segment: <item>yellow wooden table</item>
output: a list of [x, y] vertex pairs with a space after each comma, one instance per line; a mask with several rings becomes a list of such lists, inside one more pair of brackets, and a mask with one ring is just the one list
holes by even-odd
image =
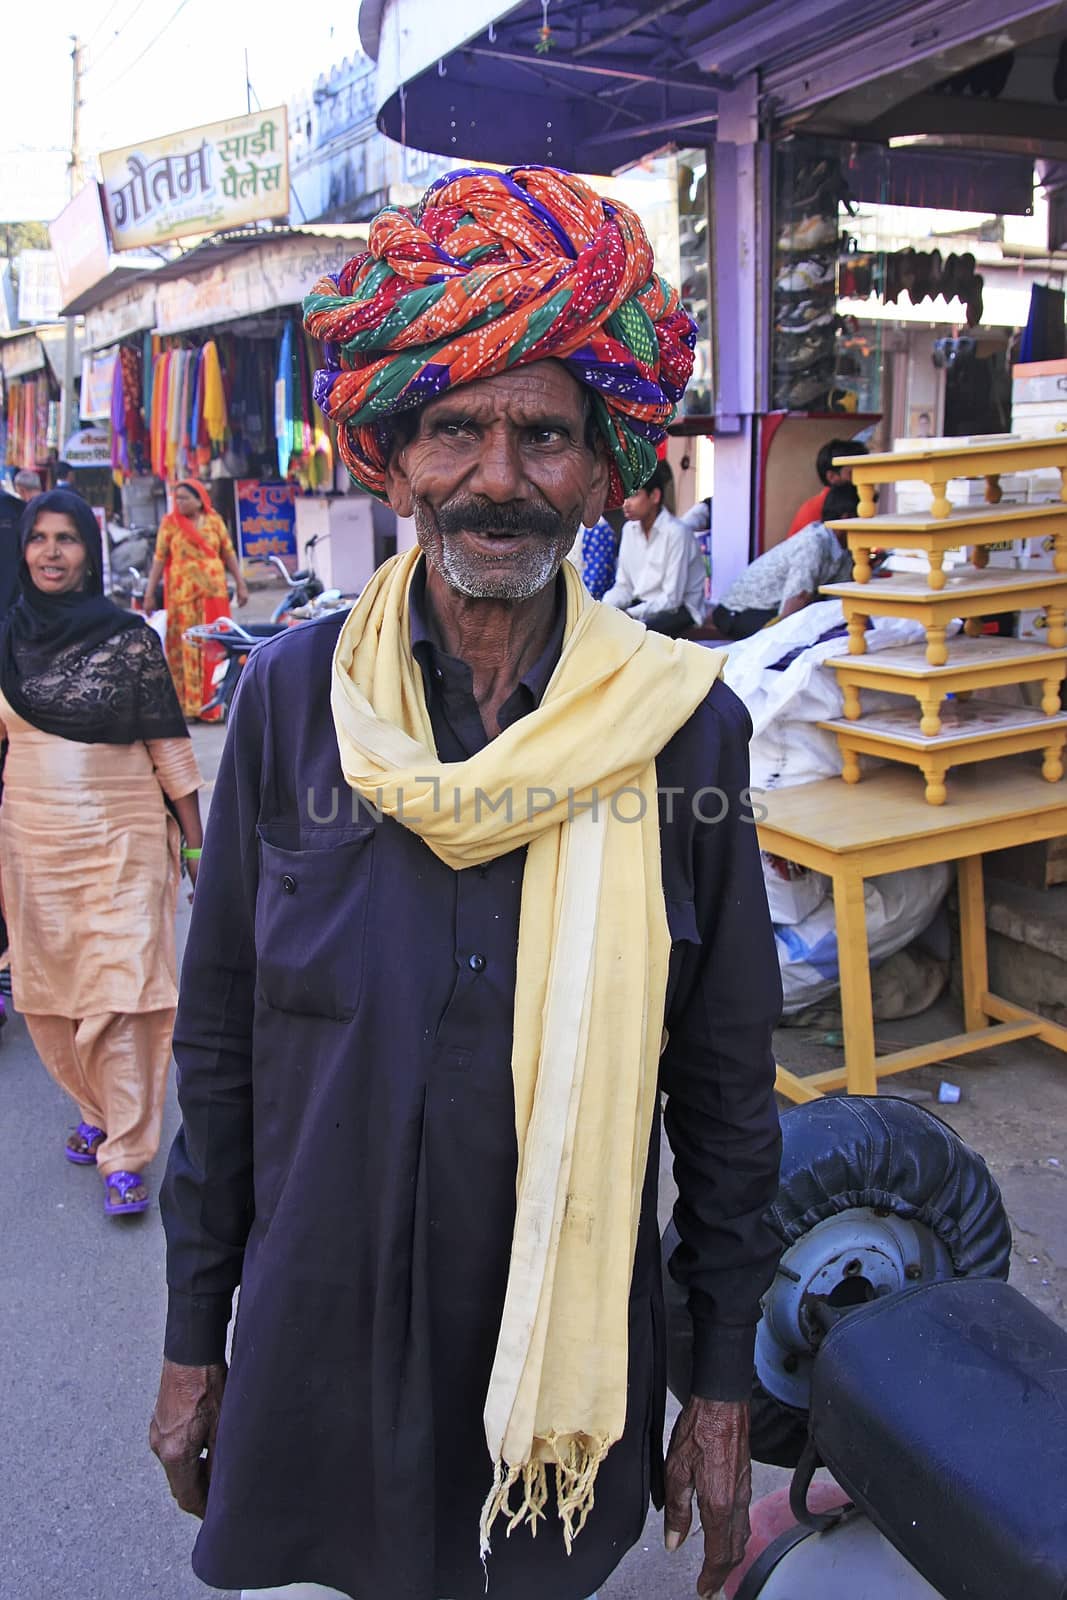
[[1061, 474], [1061, 498], [1067, 501], [1067, 482], [1063, 476], [1067, 465], [1067, 433], [1040, 440], [1001, 439], [973, 444], [838, 458], [832, 463], [837, 467], [850, 469], [852, 480], [858, 488], [860, 518], [874, 516], [876, 512], [874, 489], [877, 484], [920, 480], [931, 487], [933, 494], [932, 512], [935, 517], [948, 517], [953, 509], [947, 497], [947, 483], [954, 478], [986, 478], [985, 500], [996, 505], [1001, 497], [999, 478], [1003, 474], [1058, 468]]
[[924, 574], [897, 573], [865, 583], [846, 582], [823, 585], [820, 594], [841, 600], [847, 622], [849, 654], [860, 655], [866, 653], [866, 627], [870, 616], [907, 618], [924, 626], [927, 638], [927, 661], [935, 667], [947, 664], [946, 630], [949, 623], [956, 618], [974, 619], [1003, 612], [1046, 608], [1048, 617], [1048, 643], [1054, 650], [1067, 647], [1067, 575], [1054, 572], [1026, 572], [1012, 569], [959, 567], [946, 576], [945, 587], [931, 590]]
[[864, 755], [903, 762], [918, 768], [925, 777], [925, 802], [939, 807], [948, 800], [947, 773], [958, 766], [1033, 751], [1042, 751], [1041, 776], [1052, 784], [1064, 776], [1063, 752], [1067, 739], [1067, 714], [1046, 715], [1035, 709], [979, 700], [956, 704], [949, 715], [939, 719], [939, 732], [929, 736], [914, 725], [914, 714], [907, 708], [876, 712], [857, 721], [844, 718], [819, 721], [818, 726], [835, 734], [842, 757], [844, 783], [859, 784], [862, 775], [859, 758]]
[[1053, 571], [1067, 574], [1067, 506], [1053, 502], [954, 511], [951, 516], [936, 516], [930, 513], [838, 520], [826, 524], [836, 532], [844, 532], [854, 560], [853, 577], [857, 583], [867, 583], [872, 577], [871, 558], [872, 546], [893, 550], [915, 550], [926, 554], [930, 565], [926, 584], [933, 590], [944, 589], [947, 577], [943, 565], [946, 552], [959, 548], [971, 548], [974, 567], [983, 568], [988, 564], [988, 545], [1036, 537], [1049, 540], [1053, 551]]
[[[756, 794], [761, 849], [827, 874], [832, 880], [838, 943], [845, 1066], [801, 1077], [779, 1065], [776, 1088], [792, 1102], [812, 1101], [831, 1091], [875, 1095], [879, 1078], [1032, 1036], [1067, 1052], [1067, 1029], [989, 993], [982, 855], [986, 852], [1067, 834], [1067, 788], [1043, 782], [1038, 768], [1018, 757], [962, 771], [952, 808], [935, 811], [925, 805], [913, 773], [896, 767], [874, 774], [857, 790], [847, 790], [837, 779]], [[876, 1058], [864, 897], [864, 878], [893, 870], [945, 861], [957, 862], [960, 914], [964, 1032]]]
[[1042, 709], [1049, 717], [1060, 713], [1060, 685], [1067, 673], [1067, 648], [1055, 650], [1036, 642], [995, 637], [957, 637], [947, 643], [948, 660], [941, 666], [930, 666], [923, 646], [906, 645], [859, 655], [830, 658], [823, 664], [834, 671], [843, 692], [845, 718], [855, 722], [861, 716], [860, 690], [867, 689], [911, 695], [922, 709], [919, 732], [930, 737], [941, 732], [941, 707], [946, 695], [962, 696], [994, 687], [1035, 682], [1042, 684]]

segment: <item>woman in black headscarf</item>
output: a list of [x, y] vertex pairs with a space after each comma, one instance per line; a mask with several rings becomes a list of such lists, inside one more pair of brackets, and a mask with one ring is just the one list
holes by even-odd
[[64, 1146], [69, 1161], [99, 1166], [105, 1181], [105, 1210], [112, 1215], [145, 1210], [149, 1200], [141, 1172], [158, 1150], [176, 996], [175, 910], [179, 870], [179, 837], [194, 882], [202, 839], [198, 795], [201, 779], [159, 640], [138, 616], [120, 610], [103, 596], [101, 536], [91, 508], [78, 495], [56, 490], [36, 497], [26, 508], [21, 527], [20, 597], [0, 628], [0, 731], [9, 741], [0, 818], [0, 864], [12, 955], [14, 1001], [49, 1072], [78, 1105], [81, 1121]]

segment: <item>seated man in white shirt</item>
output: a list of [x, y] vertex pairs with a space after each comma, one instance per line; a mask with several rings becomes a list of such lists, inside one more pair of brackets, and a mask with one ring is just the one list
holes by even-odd
[[626, 520], [622, 532], [615, 582], [603, 597], [603, 602], [623, 610], [653, 630], [677, 638], [704, 622], [706, 568], [696, 536], [663, 506], [663, 492], [670, 480], [670, 468], [661, 462], [646, 486], [630, 495], [623, 504]]

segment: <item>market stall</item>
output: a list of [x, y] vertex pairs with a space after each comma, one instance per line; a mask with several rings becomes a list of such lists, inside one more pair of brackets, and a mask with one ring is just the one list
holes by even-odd
[[[353, 227], [338, 225], [319, 228], [235, 233], [214, 238], [86, 308], [87, 341], [100, 372], [96, 413], [105, 415], [111, 434], [111, 468], [121, 491], [128, 524], [156, 523], [164, 507], [164, 485], [186, 475], [203, 480], [245, 559], [279, 555], [293, 568], [303, 563], [307, 541], [317, 534], [316, 559], [325, 584], [349, 589], [369, 576], [377, 548], [369, 511], [362, 519], [332, 508], [349, 485], [337, 463], [331, 433], [313, 400], [311, 388], [316, 356], [302, 330], [300, 303], [310, 284], [360, 247], [364, 237]], [[313, 513], [301, 509], [313, 500], [325, 507]]]

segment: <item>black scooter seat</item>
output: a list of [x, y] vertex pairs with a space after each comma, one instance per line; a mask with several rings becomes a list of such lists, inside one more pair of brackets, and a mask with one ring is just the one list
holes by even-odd
[[889, 1540], [947, 1600], [1063, 1600], [1067, 1593], [1067, 1333], [1011, 1287], [996, 1280], [960, 1279], [917, 1287], [875, 1302], [844, 1317], [828, 1332], [814, 1365], [809, 1431], [822, 1463]]

